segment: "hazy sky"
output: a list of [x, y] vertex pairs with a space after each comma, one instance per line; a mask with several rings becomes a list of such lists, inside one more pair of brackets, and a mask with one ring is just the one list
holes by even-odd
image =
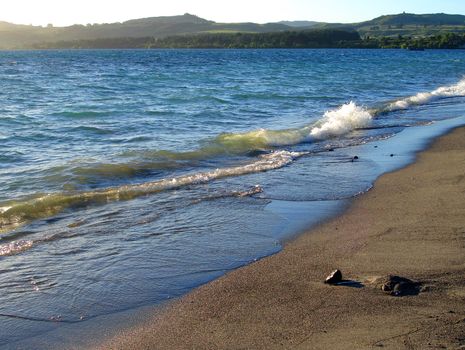
[[16, 23], [43, 25], [50, 23], [60, 26], [78, 23], [84, 24], [89, 23], [116, 22], [136, 18], [182, 14], [187, 12], [201, 17], [219, 22], [241, 22], [248, 21], [262, 23], [283, 20], [313, 20], [331, 22], [353, 22], [371, 19], [382, 14], [400, 13], [404, 11], [418, 13], [434, 13], [439, 12], [465, 14], [465, 0], [278, 0], [167, 0], [26, 0], [1, 0], [0, 20]]

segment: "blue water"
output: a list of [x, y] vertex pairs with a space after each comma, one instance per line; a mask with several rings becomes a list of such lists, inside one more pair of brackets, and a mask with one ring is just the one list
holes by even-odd
[[342, 209], [350, 198], [369, 189], [377, 175], [412, 160], [412, 153], [433, 133], [463, 122], [465, 95], [465, 58], [462, 51], [336, 50], [111, 50], [107, 51], [44, 51], [0, 52], [0, 345], [10, 346], [27, 337], [42, 336], [70, 323], [83, 323], [96, 317], [159, 302], [184, 294], [188, 290], [247, 263], [280, 250], [284, 239]]

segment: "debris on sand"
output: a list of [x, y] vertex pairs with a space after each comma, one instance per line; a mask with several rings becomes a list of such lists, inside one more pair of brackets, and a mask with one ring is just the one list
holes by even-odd
[[421, 287], [421, 283], [413, 281], [407, 278], [393, 275], [388, 275], [388, 276], [378, 279], [377, 282], [380, 286], [383, 291], [388, 293], [393, 296], [417, 295], [420, 291]]

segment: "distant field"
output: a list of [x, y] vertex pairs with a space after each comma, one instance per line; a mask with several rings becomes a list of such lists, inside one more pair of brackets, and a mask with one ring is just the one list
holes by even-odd
[[400, 25], [396, 26], [384, 25], [378, 25], [376, 26], [364, 26], [357, 29], [363, 38], [364, 36], [385, 37], [391, 37], [400, 35], [405, 36], [428, 36], [435, 35], [448, 32], [459, 33], [465, 33], [465, 25], [457, 26], [459, 25], [441, 25], [433, 26], [411, 25]]

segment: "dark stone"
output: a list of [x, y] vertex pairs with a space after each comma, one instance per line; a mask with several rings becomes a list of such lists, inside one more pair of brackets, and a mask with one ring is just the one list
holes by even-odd
[[395, 154], [390, 154], [390, 157], [393, 157], [394, 155]]
[[327, 151], [332, 152], [335, 150], [333, 148], [329, 148], [328, 150], [327, 148]]
[[353, 159], [356, 160], [360, 158], [358, 156], [354, 156]]
[[334, 284], [338, 283], [342, 281], [342, 273], [340, 270], [336, 269], [331, 274], [326, 277], [325, 282], [325, 283], [330, 284]]
[[393, 296], [416, 295], [420, 292], [420, 288], [421, 284], [419, 282], [415, 282], [409, 279], [399, 276], [389, 275], [384, 279], [384, 283], [381, 285], [381, 289], [386, 292]]

